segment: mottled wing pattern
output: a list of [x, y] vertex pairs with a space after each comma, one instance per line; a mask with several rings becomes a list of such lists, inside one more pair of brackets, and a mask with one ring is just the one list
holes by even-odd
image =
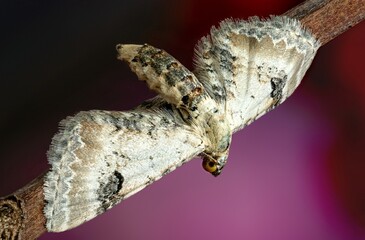
[[255, 17], [247, 21], [224, 20], [218, 28], [212, 28], [210, 35], [202, 39], [196, 46], [195, 71], [196, 76], [203, 84], [213, 98], [224, 104], [230, 123], [233, 132], [239, 130], [281, 103], [292, 94], [300, 82], [311, 63], [320, 44], [311, 34], [301, 27], [299, 21], [283, 17], [273, 17], [269, 20], [265, 21]]
[[158, 97], [153, 100], [146, 102], [133, 111], [125, 112], [95, 111], [81, 112], [60, 122], [61, 130], [53, 139], [48, 155], [52, 168], [46, 177], [45, 191], [47, 226], [48, 231], [63, 231], [77, 226], [103, 212], [178, 167], [204, 150], [203, 143], [200, 137], [190, 130], [182, 121], [175, 112], [176, 108]]
[[117, 45], [118, 58], [127, 62], [140, 79], [145, 81], [149, 87], [158, 93], [159, 97], [144, 103], [132, 111], [125, 112], [95, 111], [81, 112], [60, 122], [61, 130], [54, 137], [47, 157], [52, 167], [46, 176], [44, 185], [46, 226], [48, 231], [62, 231], [75, 227], [96, 216], [160, 178], [200, 153], [204, 155], [203, 167], [215, 176], [220, 173], [226, 162], [232, 133], [242, 128], [281, 103], [290, 96], [299, 84], [320, 45], [311, 34], [301, 27], [299, 22], [285, 17], [273, 17], [265, 22], [254, 17], [247, 21], [224, 20], [218, 28], [212, 28], [210, 35], [202, 39], [196, 46], [195, 75], [165, 51], [146, 45]]
[[146, 82], [149, 88], [157, 93], [168, 102], [179, 108], [192, 109], [196, 109], [197, 99], [203, 91], [202, 85], [193, 73], [192, 73], [177, 60], [165, 51], [146, 44], [142, 45], [126, 44], [127, 45], [117, 44], [118, 58], [126, 62], [127, 62], [132, 71], [135, 72], [139, 79]]

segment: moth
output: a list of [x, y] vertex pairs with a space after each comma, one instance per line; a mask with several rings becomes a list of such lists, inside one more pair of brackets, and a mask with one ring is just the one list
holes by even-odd
[[46, 226], [49, 231], [58, 232], [73, 228], [93, 218], [167, 174], [197, 155], [202, 156], [204, 169], [216, 177], [220, 174], [227, 161], [232, 135], [281, 103], [292, 94], [299, 84], [321, 44], [296, 20], [285, 17], [272, 17], [265, 21], [253, 16], [247, 21], [230, 19], [222, 21], [217, 28], [213, 27], [209, 35], [201, 39], [195, 47], [194, 72], [190, 71], [165, 51], [148, 45], [117, 45], [118, 58], [128, 64], [133, 72], [153, 90], [157, 93], [156, 97], [144, 102], [133, 110], [124, 112], [96, 110], [81, 112], [60, 122], [60, 131], [54, 137], [47, 155], [51, 168], [46, 176], [44, 185]]

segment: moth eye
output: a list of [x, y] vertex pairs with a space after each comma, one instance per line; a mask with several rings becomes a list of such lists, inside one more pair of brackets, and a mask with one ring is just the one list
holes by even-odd
[[202, 165], [205, 170], [210, 173], [213, 173], [217, 171], [218, 169], [217, 162], [213, 160], [207, 158], [206, 157], [203, 161]]

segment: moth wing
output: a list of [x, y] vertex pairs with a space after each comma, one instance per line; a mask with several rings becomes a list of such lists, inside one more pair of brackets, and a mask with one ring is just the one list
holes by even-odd
[[[252, 18], [248, 21], [240, 21], [226, 20], [222, 22], [218, 28], [212, 28], [210, 36], [203, 38], [197, 45], [195, 50], [196, 54], [195, 62], [196, 68], [195, 73], [198, 79], [202, 81], [204, 86], [211, 85], [217, 85], [216, 89], [225, 94], [225, 107], [232, 131], [237, 131], [247, 125], [278, 105], [291, 95], [298, 85], [309, 67], [320, 45], [318, 41], [295, 20], [284, 17], [273, 17], [267, 21], [263, 21], [258, 18]], [[211, 93], [212, 97], [217, 97], [213, 89]]]
[[133, 111], [125, 112], [94, 111], [82, 112], [61, 122], [61, 130], [53, 139], [48, 155], [51, 169], [46, 177], [44, 190], [46, 203], [45, 208], [46, 224], [48, 231], [59, 232], [75, 227], [91, 219], [175, 169], [204, 150], [202, 139], [179, 119], [174, 115], [172, 106], [158, 98], [142, 105]]

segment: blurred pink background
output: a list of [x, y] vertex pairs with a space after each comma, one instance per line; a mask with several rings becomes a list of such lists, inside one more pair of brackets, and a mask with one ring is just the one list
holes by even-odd
[[[364, 63], [365, 21], [321, 48], [300, 87], [286, 102], [242, 131], [234, 135], [228, 164], [220, 177], [215, 178], [204, 172], [198, 159], [192, 161], [88, 223], [64, 233], [47, 233], [39, 239], [188, 239], [313, 240], [365, 240], [365, 88]], [[301, 2], [291, 0], [221, 1], [195, 0], [177, 1], [157, 0], [151, 1], [133, 0], [100, 2], [96, 1], [3, 1], [0, 5], [1, 46], [0, 63], [1, 94], [0, 131], [0, 196], [8, 195], [48, 169], [46, 151], [60, 120], [79, 111], [92, 109], [127, 110], [154, 95], [127, 67], [116, 59], [115, 44], [120, 43], [147, 43], [166, 50], [191, 69], [194, 43], [201, 37], [207, 34], [211, 26], [228, 17], [243, 18], [254, 15], [267, 17], [271, 14], [280, 14]]]

